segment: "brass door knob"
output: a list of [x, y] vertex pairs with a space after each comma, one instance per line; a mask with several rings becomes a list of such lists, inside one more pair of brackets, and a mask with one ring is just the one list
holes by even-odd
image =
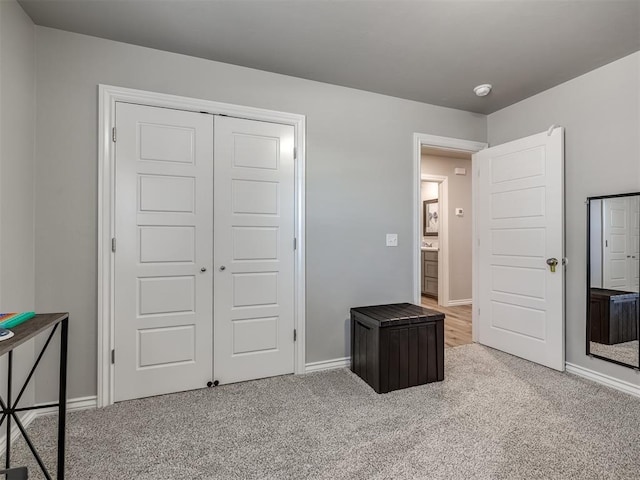
[[552, 273], [556, 271], [556, 267], [558, 264], [558, 260], [555, 258], [550, 258], [546, 260], [546, 264], [549, 265], [550, 269], [550, 270]]

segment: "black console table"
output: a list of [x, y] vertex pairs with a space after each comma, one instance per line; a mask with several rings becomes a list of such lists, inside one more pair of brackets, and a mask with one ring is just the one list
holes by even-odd
[[[5, 465], [7, 469], [11, 469], [11, 434], [12, 420], [16, 424], [47, 480], [52, 480], [51, 476], [34, 446], [18, 416], [20, 412], [54, 407], [58, 409], [58, 433], [57, 480], [64, 480], [66, 401], [67, 354], [68, 338], [68, 313], [51, 313], [49, 314], [38, 314], [33, 318], [11, 329], [14, 333], [13, 337], [0, 343], [0, 356], [8, 353], [8, 372], [7, 395], [6, 401], [0, 397], [0, 426], [6, 420], [6, 438]], [[54, 335], [59, 326], [61, 326], [59, 369], [59, 402], [31, 407], [17, 407], [34, 373]], [[50, 327], [53, 327], [31, 370], [17, 396], [13, 400], [12, 384], [13, 350]]]

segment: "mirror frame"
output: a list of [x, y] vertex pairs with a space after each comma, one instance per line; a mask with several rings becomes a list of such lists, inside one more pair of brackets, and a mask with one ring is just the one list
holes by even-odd
[[439, 222], [438, 225], [438, 232], [427, 232], [427, 222], [428, 220], [427, 215], [428, 205], [433, 204], [439, 204], [439, 199], [434, 199], [428, 200], [423, 201], [423, 236], [439, 236], [440, 231]]
[[[586, 305], [586, 355], [595, 358], [623, 366], [640, 372], [640, 347], [638, 353], [638, 365], [633, 365], [590, 352], [591, 318], [591, 303], [590, 299], [591, 279], [591, 217], [590, 213], [591, 209], [591, 202], [595, 200], [601, 200], [615, 198], [634, 196], [640, 196], [640, 192], [627, 193], [608, 195], [595, 196], [587, 197], [585, 203], [587, 207], [586, 212], [587, 221], [586, 234], [586, 295], [585, 299]], [[640, 312], [636, 318], [636, 327], [640, 341]]]

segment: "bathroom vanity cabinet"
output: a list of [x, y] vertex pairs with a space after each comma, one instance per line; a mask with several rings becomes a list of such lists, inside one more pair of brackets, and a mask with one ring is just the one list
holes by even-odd
[[437, 298], [438, 294], [438, 250], [422, 250], [421, 254], [422, 258], [421, 264], [422, 266], [422, 275], [421, 290], [422, 294], [432, 297]]

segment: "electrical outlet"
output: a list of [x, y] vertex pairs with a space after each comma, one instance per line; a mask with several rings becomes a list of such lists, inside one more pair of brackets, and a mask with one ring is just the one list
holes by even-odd
[[398, 245], [398, 235], [396, 234], [386, 234], [386, 246], [389, 247], [397, 247]]

